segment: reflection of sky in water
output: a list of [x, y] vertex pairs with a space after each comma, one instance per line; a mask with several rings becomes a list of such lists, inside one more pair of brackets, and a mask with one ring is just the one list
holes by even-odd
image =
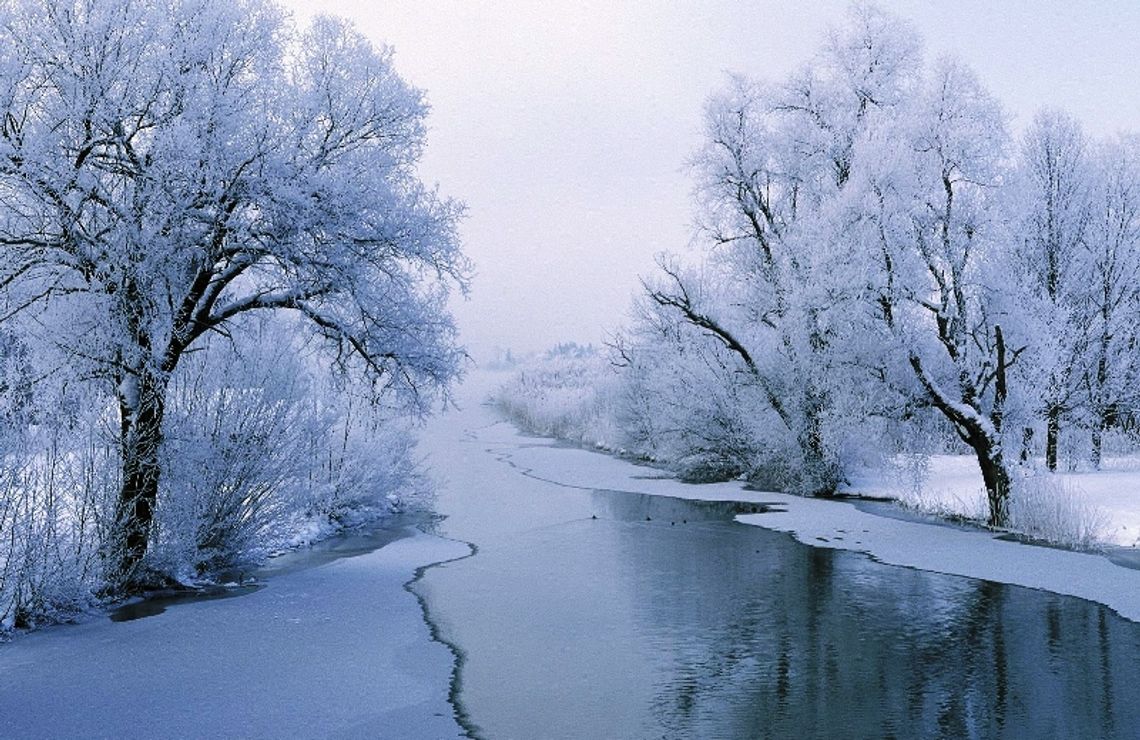
[[[659, 737], [946, 736], [1076, 737], [1135, 736], [1140, 724], [1140, 627], [1088, 602], [1025, 589], [880, 565], [859, 554], [805, 547], [785, 535], [730, 522], [741, 504], [707, 504], [623, 493], [565, 493], [529, 528], [525, 520], [508, 529], [500, 519], [483, 532], [473, 515], [458, 525], [481, 546], [479, 556], [430, 570], [421, 586], [438, 626], [465, 654], [460, 696], [473, 721], [489, 736]], [[481, 499], [487, 518], [501, 517], [510, 495]]]

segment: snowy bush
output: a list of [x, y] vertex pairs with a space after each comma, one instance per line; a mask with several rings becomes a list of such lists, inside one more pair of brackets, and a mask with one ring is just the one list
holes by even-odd
[[794, 488], [798, 473], [795, 450], [779, 432], [779, 424], [758, 396], [760, 390], [734, 370], [722, 353], [692, 354], [690, 362], [661, 361], [649, 348], [624, 358], [612, 358], [591, 347], [566, 344], [526, 363], [508, 382], [494, 392], [492, 400], [505, 415], [526, 431], [619, 452], [665, 465], [690, 482], [705, 482], [746, 476], [769, 488]]
[[748, 414], [750, 388], [710, 378], [711, 370], [701, 362], [695, 365], [655, 364], [650, 357], [622, 365], [594, 348], [564, 344], [529, 362], [492, 395], [494, 404], [525, 431], [615, 451], [668, 465], [689, 481], [725, 480], [752, 471], [758, 457], [756, 416]]
[[1009, 503], [1009, 520], [1011, 528], [1028, 536], [1063, 546], [1081, 549], [1094, 549], [1103, 541], [1109, 522], [1105, 513], [1089, 503], [1074, 484], [1054, 475], [1038, 474], [1015, 480]]
[[408, 422], [395, 420], [347, 386], [333, 389], [327, 372], [312, 357], [307, 364], [284, 336], [270, 335], [280, 341], [261, 341], [238, 362], [229, 348], [214, 348], [183, 369], [173, 381], [162, 455], [166, 474], [160, 496], [153, 550], [149, 558], [153, 569], [191, 579], [226, 569], [258, 563], [274, 551], [389, 512], [398, 502], [398, 494], [413, 490], [419, 478], [412, 459], [413, 445]]
[[617, 399], [619, 378], [616, 370], [602, 353], [590, 346], [584, 347], [572, 343], [559, 346], [525, 364], [511, 379], [492, 394], [492, 401], [500, 411], [526, 431], [608, 449], [621, 449], [622, 443], [614, 423], [614, 409]]
[[[281, 370], [278, 365], [258, 363], [257, 374], [236, 372], [234, 364], [202, 362], [194, 371], [180, 374], [172, 384], [162, 455], [165, 477], [160, 491], [155, 534], [150, 558], [156, 570], [200, 574], [231, 565], [244, 565], [260, 559], [284, 536], [291, 512], [303, 507], [299, 483], [306, 469], [306, 439], [328, 423], [308, 416], [293, 368]], [[220, 378], [211, 371], [220, 370]]]
[[914, 504], [921, 500], [921, 496], [926, 488], [930, 475], [930, 459], [929, 455], [918, 453], [907, 453], [903, 452], [885, 460], [886, 477], [891, 493], [901, 501]]
[[709, 346], [704, 353], [693, 352], [682, 358], [668, 358], [648, 346], [629, 351], [630, 361], [621, 374], [619, 403], [616, 408], [618, 424], [623, 431], [626, 446], [675, 470], [683, 479], [694, 482], [725, 480], [747, 475], [760, 480], [766, 487], [781, 487], [789, 475], [780, 441], [769, 431], [780, 421], [767, 412], [757, 396], [757, 388], [733, 369], [724, 354]]
[[34, 427], [6, 427], [0, 441], [0, 635], [14, 628], [24, 628], [47, 622], [64, 620], [95, 603], [104, 584], [102, 548], [118, 482], [117, 451], [93, 427], [57, 428], [41, 425]]
[[362, 413], [357, 416], [341, 412], [325, 435], [312, 439], [310, 444], [322, 453], [311, 460], [306, 476], [311, 491], [306, 516], [310, 519], [329, 523], [335, 527], [354, 526], [388, 511], [427, 507], [431, 496], [431, 487], [415, 458], [416, 439], [411, 421], [385, 414]]

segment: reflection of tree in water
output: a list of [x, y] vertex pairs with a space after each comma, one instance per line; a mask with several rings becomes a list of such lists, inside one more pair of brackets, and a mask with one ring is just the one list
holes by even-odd
[[624, 518], [631, 523], [620, 577], [625, 580], [661, 672], [649, 735], [672, 737], [864, 736], [868, 737], [1049, 736], [1107, 736], [1140, 728], [1140, 668], [1133, 659], [1140, 651], [1140, 629], [1092, 603], [1031, 590], [880, 565], [863, 556], [802, 546], [781, 535], [728, 522], [666, 523], [648, 509], [644, 516]]

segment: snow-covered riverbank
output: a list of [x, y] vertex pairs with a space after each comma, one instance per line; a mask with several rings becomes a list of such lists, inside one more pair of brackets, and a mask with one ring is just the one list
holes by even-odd
[[[1051, 504], [1065, 506], [1065, 526], [1071, 529], [1082, 518], [1095, 529], [1095, 539], [1106, 545], [1121, 547], [1140, 546], [1140, 457], [1108, 457], [1100, 470], [1072, 470], [1052, 474], [1036, 470], [1037, 480], [1052, 482], [1052, 499], [1039, 502], [1046, 508]], [[895, 470], [868, 470], [854, 476], [844, 490], [852, 494], [891, 497], [914, 510], [981, 520], [985, 519], [988, 506], [983, 481], [976, 459], [970, 455], [931, 455], [901, 459]]]
[[1103, 603], [1129, 619], [1140, 622], [1140, 571], [1116, 565], [1103, 555], [1081, 553], [1011, 542], [987, 531], [886, 517], [859, 509], [854, 503], [750, 491], [737, 482], [697, 485], [682, 483], [650, 469], [608, 455], [531, 438], [524, 438], [506, 422], [481, 433], [484, 440], [514, 446], [525, 440], [530, 443], [503, 453], [503, 460], [536, 478], [584, 489], [605, 489], [706, 500], [735, 500], [777, 505], [773, 511], [739, 516], [742, 522], [789, 533], [808, 545], [864, 552], [881, 562], [1047, 590]]
[[184, 604], [157, 616], [121, 623], [95, 618], [85, 624], [51, 628], [0, 647], [0, 735], [13, 738], [312, 737], [441, 738], [463, 736], [447, 697], [454, 656], [431, 636], [416, 597], [403, 588], [420, 566], [469, 554], [467, 546], [414, 531], [372, 553], [275, 576], [258, 592], [226, 600]]

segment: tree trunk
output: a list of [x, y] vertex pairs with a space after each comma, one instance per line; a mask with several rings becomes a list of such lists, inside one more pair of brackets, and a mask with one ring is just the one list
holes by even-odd
[[114, 549], [112, 554], [116, 561], [114, 576], [119, 583], [129, 588], [141, 582], [139, 568], [147, 550], [157, 496], [160, 471], [159, 450], [161, 445], [166, 386], [166, 382], [151, 371], [141, 371], [135, 379], [137, 388], [133, 399], [120, 395], [121, 423], [122, 485], [116, 511], [116, 531], [112, 539]]
[[1092, 463], [1095, 469], [1100, 470], [1103, 460], [1103, 435], [1107, 431], [1121, 422], [1117, 404], [1109, 404], [1098, 416], [1097, 422], [1092, 433]]
[[916, 354], [911, 354], [910, 363], [918, 380], [922, 384], [934, 406], [952, 423], [959, 436], [975, 453], [987, 492], [989, 515], [987, 521], [990, 526], [1002, 527], [1008, 525], [1008, 503], [1011, 485], [1011, 477], [1004, 463], [1001, 438], [1004, 407], [1008, 394], [1006, 375], [1007, 362], [1003, 335], [1000, 326], [994, 326], [997, 361], [993, 407], [988, 416], [989, 426], [984, 423], [981, 411], [973, 401], [976, 396], [973, 392], [964, 393], [960, 403], [953, 402], [925, 371], [921, 358]]
[[[1091, 462], [1095, 470], [1100, 470], [1102, 459], [1103, 432], [1107, 430], [1115, 414], [1112, 405], [1105, 403], [1105, 391], [1108, 379], [1108, 363], [1107, 359], [1110, 337], [1107, 333], [1102, 333], [1100, 344], [1096, 380], [1097, 387], [1096, 396], [1097, 413], [1092, 432], [1092, 439]], [[1109, 320], [1108, 315], [1103, 315], [1106, 328]]]
[[1007, 526], [1009, 521], [1008, 505], [1010, 489], [1010, 476], [1004, 462], [1001, 437], [1005, 406], [1008, 396], [1007, 373], [1008, 364], [1004, 334], [1000, 325], [994, 324], [996, 362], [993, 405], [989, 416], [993, 431], [992, 437], [975, 424], [968, 435], [974, 440], [971, 444], [977, 455], [989, 501], [989, 522], [990, 526], [1001, 527]]
[[1022, 464], [1028, 464], [1032, 458], [1033, 452], [1033, 441], [1035, 434], [1034, 428], [1030, 426], [1024, 426], [1022, 432], [1022, 445], [1019, 459]]
[[1046, 466], [1049, 471], [1055, 472], [1058, 464], [1058, 449], [1061, 409], [1059, 405], [1050, 405], [1047, 410], [1046, 415]]
[[971, 438], [970, 443], [976, 455], [986, 489], [989, 506], [988, 525], [996, 527], [1008, 526], [1009, 520], [1008, 503], [1011, 484], [1010, 475], [1004, 464], [1002, 452], [999, 445], [993, 444], [986, 435], [980, 435]]
[[804, 418], [802, 428], [797, 440], [802, 455], [803, 477], [802, 484], [804, 493], [817, 497], [829, 497], [834, 495], [840, 482], [837, 462], [828, 453], [823, 435], [823, 411], [826, 401], [821, 395], [810, 388], [805, 394], [802, 410]]

